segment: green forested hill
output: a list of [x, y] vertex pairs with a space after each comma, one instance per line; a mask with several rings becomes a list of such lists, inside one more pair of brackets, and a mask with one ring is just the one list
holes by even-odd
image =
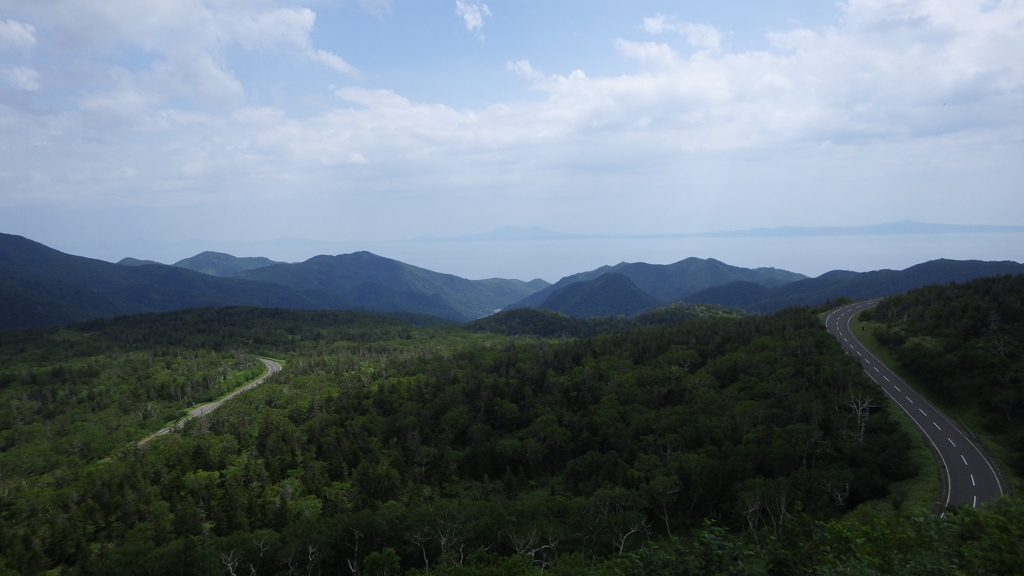
[[615, 331], [651, 326], [663, 326], [691, 320], [718, 318], [738, 318], [752, 316], [747, 312], [706, 304], [690, 304], [676, 303], [640, 313], [630, 318], [619, 316], [580, 318], [570, 316], [551, 310], [528, 308], [517, 308], [501, 312], [463, 325], [467, 330], [513, 336], [533, 335], [548, 338], [574, 338], [591, 337]]
[[865, 299], [897, 294], [932, 284], [945, 284], [951, 282], [965, 282], [973, 279], [1003, 274], [1018, 274], [1024, 271], [1024, 264], [1010, 261], [993, 262], [970, 260], [962, 261], [939, 259], [915, 265], [903, 270], [879, 270], [860, 273], [837, 270], [826, 273], [816, 278], [799, 280], [776, 287], [767, 287], [749, 282], [737, 282], [708, 288], [687, 296], [682, 300], [692, 303], [709, 303], [738, 308], [758, 313], [768, 313], [788, 306], [817, 305], [838, 298]]
[[[411, 570], [459, 573], [466, 570], [555, 567], [564, 574], [604, 573], [632, 562], [676, 562], [671, 556], [650, 555], [658, 542], [701, 547], [702, 538], [716, 539], [713, 547], [767, 559], [742, 536], [776, 539], [822, 530], [821, 538], [832, 537], [818, 521], [833, 520], [867, 499], [885, 497], [890, 483], [913, 475], [907, 437], [882, 408], [869, 413], [850, 411], [850, 401], [875, 391], [808, 310], [789, 310], [762, 318], [704, 320], [617, 332], [596, 338], [561, 342], [507, 338], [441, 326], [420, 327], [392, 318], [332, 313], [211, 309], [99, 321], [66, 329], [0, 333], [5, 401], [0, 433], [4, 454], [49, 442], [65, 451], [60, 460], [26, 470], [5, 469], [0, 492], [0, 565], [26, 575], [54, 570], [88, 574], [279, 573], [394, 573]], [[175, 390], [199, 385], [258, 351], [286, 360], [286, 371], [180, 431], [98, 462], [98, 449], [82, 450], [73, 427], [84, 421], [101, 434], [122, 430], [144, 402], [176, 402]], [[705, 518], [734, 535], [706, 530]]]
[[930, 286], [885, 299], [866, 317], [882, 324], [874, 333], [881, 343], [893, 350], [898, 360], [944, 402], [962, 411], [973, 413], [983, 425], [983, 430], [995, 436], [1010, 455], [1007, 464], [1024, 477], [1024, 274], [978, 279], [967, 283]]
[[560, 312], [573, 317], [586, 318], [623, 315], [632, 316], [642, 311], [663, 305], [662, 301], [638, 288], [627, 276], [615, 273], [606, 273], [592, 280], [575, 282], [551, 293], [535, 307]]
[[[365, 252], [335, 256], [318, 256], [299, 264], [282, 264], [259, 258], [236, 258], [231, 255], [207, 252], [170, 266], [133, 260], [120, 265], [63, 253], [17, 235], [0, 234], [0, 330], [62, 324], [99, 317], [212, 306], [244, 305], [298, 309], [360, 309], [413, 314], [428, 314], [456, 321], [466, 321], [485, 316], [547, 285], [542, 279], [529, 282], [497, 278], [473, 281], [412, 266]], [[235, 271], [233, 278], [218, 277]]]
[[174, 266], [189, 269], [206, 274], [216, 276], [229, 276], [244, 271], [280, 263], [264, 257], [238, 257], [228, 254], [210, 251], [206, 251], [191, 257], [175, 262]]
[[509, 306], [509, 308], [536, 307], [553, 293], [578, 282], [593, 280], [605, 274], [613, 273], [626, 276], [641, 290], [665, 302], [678, 301], [690, 294], [706, 288], [741, 281], [747, 281], [766, 286], [777, 286], [806, 278], [801, 274], [773, 268], [750, 269], [728, 265], [712, 258], [705, 259], [690, 257], [674, 263], [665, 265], [642, 263], [620, 263], [613, 266], [603, 266], [593, 270], [564, 277], [554, 284], [536, 292]]
[[495, 279], [475, 281], [448, 274], [438, 273], [364, 251], [334, 256], [317, 256], [304, 262], [292, 264], [279, 264], [240, 272], [236, 277], [277, 284], [304, 291], [318, 291], [343, 300], [350, 307], [387, 311], [421, 312], [460, 321], [468, 321], [485, 316], [535, 291], [542, 281], [525, 282], [517, 280]]

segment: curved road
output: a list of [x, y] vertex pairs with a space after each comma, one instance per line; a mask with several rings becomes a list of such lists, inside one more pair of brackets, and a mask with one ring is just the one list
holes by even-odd
[[944, 506], [966, 504], [974, 508], [1005, 493], [993, 466], [977, 447], [953, 422], [921, 396], [874, 356], [857, 338], [850, 326], [851, 317], [862, 310], [876, 306], [880, 300], [875, 299], [844, 306], [832, 311], [826, 319], [826, 327], [849, 353], [859, 360], [864, 371], [909, 415], [931, 444], [941, 460], [946, 476], [947, 491]]
[[168, 433], [182, 426], [188, 420], [194, 417], [200, 417], [211, 412], [233, 397], [262, 383], [269, 377], [282, 369], [280, 364], [272, 360], [261, 358], [258, 359], [267, 366], [268, 371], [260, 377], [255, 380], [236, 390], [219, 400], [201, 405], [190, 410], [187, 417], [139, 441], [139, 445], [144, 444], [157, 437]]

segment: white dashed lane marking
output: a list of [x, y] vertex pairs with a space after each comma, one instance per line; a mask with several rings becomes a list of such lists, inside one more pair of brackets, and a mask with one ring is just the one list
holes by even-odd
[[972, 482], [972, 486], [976, 486], [975, 480], [973, 474], [971, 474], [970, 477]]
[[955, 443], [953, 442], [951, 438], [947, 438], [947, 439], [953, 447], [956, 447]]
[[964, 456], [961, 453], [961, 458], [963, 461], [965, 465], [969, 465], [968, 464]]
[[911, 403], [913, 403], [913, 400], [910, 399], [909, 396], [905, 396], [906, 399]]
[[933, 424], [937, 429], [941, 431], [942, 430], [940, 426], [937, 423], [933, 422]]

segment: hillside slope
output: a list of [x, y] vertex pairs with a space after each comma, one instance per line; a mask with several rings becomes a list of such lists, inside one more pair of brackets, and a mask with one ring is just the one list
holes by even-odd
[[664, 302], [638, 288], [634, 282], [624, 275], [616, 273], [606, 273], [592, 280], [573, 283], [551, 293], [537, 308], [557, 311], [573, 317], [586, 318], [623, 315], [632, 316], [642, 311], [657, 307]]
[[230, 276], [244, 271], [272, 265], [280, 263], [264, 257], [238, 257], [228, 254], [210, 251], [206, 251], [191, 257], [175, 262], [174, 266], [188, 269], [214, 276]]
[[364, 307], [375, 310], [420, 311], [462, 321], [468, 321], [488, 315], [534, 292], [543, 281], [524, 282], [517, 280], [495, 279], [473, 281], [449, 274], [435, 272], [363, 251], [335, 256], [317, 256], [304, 262], [292, 264], [278, 264], [239, 273], [233, 277], [268, 282], [301, 290], [319, 290], [349, 302], [354, 307]]
[[484, 316], [546, 285], [543, 281], [526, 282], [498, 279], [475, 281], [430, 271], [366, 253], [316, 257], [302, 264], [276, 264], [230, 277], [219, 277], [179, 267], [159, 264], [121, 265], [63, 253], [20, 236], [0, 234], [0, 329], [30, 327], [65, 323], [100, 317], [211, 306], [244, 305], [298, 309], [341, 309], [360, 308], [379, 311], [427, 314], [461, 322]]
[[622, 263], [564, 277], [557, 282], [513, 304], [508, 308], [536, 307], [555, 291], [577, 282], [592, 280], [606, 273], [616, 273], [627, 277], [641, 290], [665, 302], [677, 301], [690, 294], [706, 288], [738, 281], [748, 281], [770, 286], [776, 286], [807, 278], [800, 274], [772, 268], [748, 269], [729, 265], [714, 259], [703, 259], [691, 257], [672, 264], [662, 265], [643, 263]]
[[734, 283], [705, 289], [685, 297], [683, 301], [691, 303], [707, 303], [739, 308], [754, 312], [765, 313], [795, 305], [815, 305], [840, 297], [863, 299], [902, 293], [917, 288], [933, 284], [945, 284], [951, 282], [964, 282], [983, 277], [1024, 272], [1024, 265], [1012, 261], [990, 262], [973, 260], [965, 261], [939, 259], [916, 265], [900, 271], [882, 270], [860, 273], [845, 271], [832, 271], [815, 278], [798, 281], [773, 288], [754, 286], [749, 283]]

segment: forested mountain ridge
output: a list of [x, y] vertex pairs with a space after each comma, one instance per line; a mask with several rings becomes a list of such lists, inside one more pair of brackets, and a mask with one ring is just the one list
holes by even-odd
[[613, 316], [582, 318], [569, 316], [552, 310], [528, 308], [517, 308], [501, 312], [463, 325], [464, 329], [480, 332], [487, 332], [509, 336], [538, 336], [544, 338], [585, 338], [633, 328], [670, 325], [693, 320], [719, 318], [740, 318], [750, 316], [747, 312], [714, 305], [675, 303], [637, 314], [633, 317]]
[[645, 292], [635, 285], [627, 276], [616, 273], [605, 273], [591, 280], [585, 280], [572, 283], [552, 292], [535, 307], [559, 312], [579, 318], [588, 318], [623, 315], [632, 316], [640, 312], [657, 307], [665, 303], [652, 295]]
[[804, 275], [773, 268], [748, 269], [729, 265], [712, 258], [704, 259], [690, 257], [672, 264], [662, 265], [643, 263], [622, 263], [564, 277], [554, 284], [511, 305], [507, 308], [536, 307], [553, 292], [577, 282], [592, 280], [606, 273], [617, 273], [628, 277], [640, 289], [666, 303], [680, 300], [687, 295], [707, 287], [721, 285], [736, 281], [750, 281], [769, 286], [776, 286], [806, 278]]
[[19, 236], [0, 234], [0, 329], [67, 323], [97, 317], [218, 305], [243, 304], [273, 307], [318, 309], [345, 307], [338, 300], [321, 294], [299, 292], [282, 286], [239, 279], [214, 277], [177, 267], [158, 265], [125, 266], [63, 253]]
[[929, 391], [947, 404], [954, 405], [981, 423], [979, 429], [995, 438], [1008, 455], [1007, 463], [1019, 477], [1024, 475], [1024, 392], [1024, 273], [977, 279], [967, 283], [929, 286], [884, 299], [873, 311], [862, 313], [862, 319], [879, 323], [874, 333], [879, 342], [891, 350], [902, 365], [928, 386]]
[[689, 303], [706, 303], [738, 308], [758, 313], [768, 313], [788, 306], [815, 305], [837, 298], [865, 299], [896, 294], [931, 284], [945, 284], [951, 282], [964, 282], [977, 278], [1005, 274], [1016, 274], [1024, 272], [1024, 264], [1009, 261], [993, 262], [971, 260], [963, 261], [940, 259], [919, 264], [900, 271], [892, 270], [880, 270], [860, 273], [839, 270], [826, 273], [818, 277], [800, 280], [777, 287], [767, 287], [749, 282], [737, 282], [708, 288], [687, 296], [682, 300]]
[[210, 251], [206, 251], [191, 257], [175, 262], [174, 266], [189, 269], [206, 274], [216, 276], [230, 276], [244, 271], [280, 263], [264, 257], [238, 257], [228, 254]]
[[[359, 308], [392, 312], [425, 313], [461, 322], [489, 314], [539, 288], [546, 282], [496, 279], [472, 281], [430, 271], [366, 253], [333, 257], [322, 256], [297, 265], [278, 264], [224, 278], [178, 267], [155, 264], [122, 265], [66, 254], [19, 236], [0, 234], [0, 329], [60, 324], [98, 317], [209, 306], [250, 305], [296, 309], [340, 309]], [[259, 277], [254, 273], [267, 269], [276, 269]]]
[[315, 290], [330, 294], [352, 304], [348, 307], [430, 313], [455, 320], [467, 321], [488, 315], [533, 292], [545, 282], [541, 280], [526, 282], [516, 280], [494, 279], [475, 281], [448, 274], [438, 273], [364, 251], [334, 256], [317, 256], [301, 263], [272, 265], [239, 273], [235, 277], [269, 282], [301, 290]]
[[523, 560], [522, 568], [547, 564], [574, 574], [592, 573], [670, 536], [701, 530], [706, 517], [731, 530], [777, 537], [802, 529], [806, 518], [833, 519], [864, 500], [885, 496], [889, 483], [915, 474], [906, 455], [908, 436], [890, 421], [885, 408], [866, 413], [849, 410], [849, 399], [872, 392], [856, 364], [841, 352], [810, 310], [789, 310], [772, 316], [698, 321], [618, 332], [597, 338], [556, 343], [469, 333], [456, 327], [416, 327], [393, 319], [325, 312], [242, 309], [209, 309], [94, 321], [79, 327], [0, 333], [0, 346], [16, 371], [1, 380], [20, 402], [6, 405], [0, 437], [9, 451], [46, 432], [18, 414], [132, 413], [133, 405], [93, 404], [94, 375], [75, 367], [98, 354], [124, 364], [120, 373], [127, 379], [177, 357], [175, 347], [269, 353], [287, 362], [285, 371], [174, 435], [162, 437], [106, 463], [89, 464], [67, 442], [70, 457], [32, 477], [20, 473], [0, 491], [0, 556], [8, 568], [24, 574], [71, 569], [83, 574], [212, 573], [232, 561], [257, 573], [360, 570], [451, 570]]

